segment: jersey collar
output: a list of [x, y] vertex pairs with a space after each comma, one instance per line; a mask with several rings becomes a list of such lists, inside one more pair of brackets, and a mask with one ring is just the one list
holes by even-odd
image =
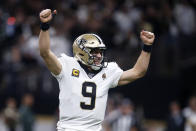
[[90, 70], [89, 69], [86, 65], [82, 64], [79, 60], [78, 62], [80, 65], [84, 70], [90, 79], [92, 78], [102, 70], [102, 68], [101, 68], [98, 70], [92, 70], [94, 69]]

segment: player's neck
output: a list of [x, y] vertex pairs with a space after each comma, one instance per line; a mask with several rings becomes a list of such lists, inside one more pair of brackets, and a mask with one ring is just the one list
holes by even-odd
[[95, 70], [94, 71], [91, 67], [87, 66], [87, 68], [90, 72], [94, 72]]
[[101, 69], [97, 70], [94, 70], [90, 67], [81, 63], [82, 62], [78, 61], [80, 65], [84, 70], [90, 78], [94, 77], [95, 75], [101, 71]]

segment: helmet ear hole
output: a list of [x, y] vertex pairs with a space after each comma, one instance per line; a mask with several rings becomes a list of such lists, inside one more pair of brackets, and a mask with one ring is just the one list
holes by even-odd
[[84, 54], [79, 53], [80, 56], [84, 56]]

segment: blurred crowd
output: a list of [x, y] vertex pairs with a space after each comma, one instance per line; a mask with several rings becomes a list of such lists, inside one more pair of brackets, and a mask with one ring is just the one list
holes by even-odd
[[[50, 34], [51, 36], [51, 49], [58, 57], [62, 52], [72, 57], [72, 43], [76, 37], [83, 33], [92, 32], [98, 34], [103, 40], [107, 47], [106, 55], [110, 61], [117, 61], [120, 67], [125, 70], [130, 68], [135, 62], [141, 50], [142, 45], [139, 36], [141, 30], [151, 31], [155, 33], [156, 39], [153, 49], [152, 60], [153, 65], [150, 73], [155, 76], [174, 77], [181, 77], [180, 71], [185, 68], [188, 68], [196, 65], [196, 37], [196, 0], [142, 0], [58, 0], [54, 1], [50, 0], [1, 0], [0, 3], [0, 112], [7, 108], [20, 108], [24, 110], [21, 106], [23, 97], [27, 93], [32, 93], [35, 100], [33, 109], [36, 113], [45, 114], [51, 114], [55, 112], [58, 106], [58, 84], [44, 65], [39, 55], [38, 46], [38, 37], [40, 29], [39, 12], [45, 8], [56, 9], [58, 13], [51, 22]], [[128, 122], [123, 124], [128, 126], [125, 130], [133, 124], [133, 130], [137, 130], [141, 124], [141, 113], [139, 118], [134, 118], [136, 114], [132, 114], [134, 107], [134, 103], [126, 99], [121, 102], [114, 111], [114, 105], [108, 105], [106, 121], [106, 127], [112, 129], [118, 130], [118, 124], [112, 124], [118, 122], [120, 126], [124, 120]], [[175, 113], [182, 110], [180, 110], [178, 101], [171, 103], [172, 116], [169, 120], [174, 123], [180, 124], [185, 121], [181, 114]], [[193, 116], [191, 111], [192, 107], [186, 109], [189, 116]], [[196, 118], [190, 118], [190, 121], [196, 121]], [[115, 101], [109, 99], [109, 103]], [[19, 104], [13, 104], [15, 100]]]
[[[1, 117], [0, 117], [4, 124], [7, 131], [33, 131], [34, 129], [35, 115], [32, 109], [32, 107], [34, 103], [34, 96], [33, 98], [32, 94], [24, 94], [19, 109], [17, 106], [17, 102], [14, 98], [10, 97], [7, 99], [5, 109], [3, 109]], [[1, 125], [0, 128], [2, 130], [3, 130]]]
[[144, 113], [142, 107], [136, 107], [134, 103], [129, 99], [125, 98], [120, 94], [113, 94], [109, 96], [108, 105], [106, 111], [106, 115], [105, 119], [103, 123], [104, 131], [195, 131], [196, 129], [196, 96], [191, 96], [188, 101], [188, 105], [187, 106], [183, 108], [177, 100], [173, 101], [172, 100], [168, 106], [168, 113], [165, 117], [164, 121], [165, 121], [162, 127], [163, 128], [155, 126], [157, 125], [152, 125], [150, 126], [144, 123], [148, 123], [145, 120]]
[[[192, 96], [189, 98], [187, 106], [183, 108], [177, 100], [171, 101], [168, 107], [168, 113], [165, 117], [160, 127], [155, 124], [147, 124], [144, 114], [144, 111], [142, 107], [137, 107], [133, 101], [119, 93], [110, 94], [107, 102], [106, 115], [102, 125], [103, 125], [103, 131], [196, 131], [196, 96]], [[5, 108], [4, 108], [0, 117], [0, 123], [4, 124], [5, 131], [36, 131], [35, 129], [36, 115], [32, 109], [34, 102], [34, 97], [30, 94], [26, 93], [23, 97], [21, 103], [19, 107], [17, 107], [17, 103], [15, 99], [11, 97], [7, 99]], [[0, 129], [4, 131], [2, 128], [1, 124], [0, 125]], [[51, 131], [55, 130], [55, 124], [54, 127]], [[55, 114], [57, 118], [59, 114]], [[54, 120], [58, 122], [58, 119]]]

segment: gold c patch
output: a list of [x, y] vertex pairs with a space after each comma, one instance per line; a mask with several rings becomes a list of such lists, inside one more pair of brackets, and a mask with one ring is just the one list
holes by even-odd
[[72, 76], [79, 77], [79, 75], [80, 71], [76, 69], [72, 69]]

